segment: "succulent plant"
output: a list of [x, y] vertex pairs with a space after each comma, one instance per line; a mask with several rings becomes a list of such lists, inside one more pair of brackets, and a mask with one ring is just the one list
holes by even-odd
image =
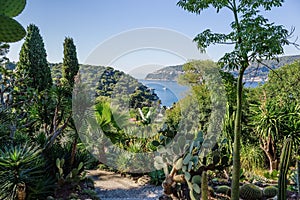
[[275, 197], [278, 193], [278, 188], [274, 186], [268, 186], [264, 188], [263, 191], [263, 196], [267, 198], [271, 198]]
[[12, 18], [18, 15], [22, 12], [25, 7], [26, 4], [26, 0], [0, 0], [0, 6], [1, 4], [0, 11], [0, 25], [1, 23], [0, 30], [0, 42], [15, 42], [21, 40], [26, 34], [26, 32], [22, 25]]
[[240, 197], [244, 200], [261, 200], [262, 198], [262, 193], [261, 189], [256, 186], [253, 184], [244, 184], [244, 185], [240, 187]]
[[289, 138], [285, 140], [282, 151], [280, 159], [280, 165], [279, 169], [280, 171], [278, 185], [279, 190], [278, 195], [278, 200], [284, 200], [286, 199], [287, 179], [287, 175], [290, 161], [291, 157], [292, 150], [293, 144], [293, 140], [290, 138]]
[[229, 196], [231, 192], [231, 188], [229, 186], [225, 185], [220, 185], [222, 186], [218, 186], [216, 189], [216, 193], [219, 193], [224, 194]]

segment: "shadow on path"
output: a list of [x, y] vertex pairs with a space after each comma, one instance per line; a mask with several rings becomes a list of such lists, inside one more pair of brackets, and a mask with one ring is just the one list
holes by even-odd
[[101, 170], [89, 170], [87, 175], [91, 177], [94, 181], [95, 189], [101, 199], [102, 200], [153, 200], [157, 200], [163, 194], [163, 190], [161, 186], [155, 186], [147, 184], [145, 185], [140, 185], [135, 181], [131, 179], [112, 172], [105, 171]]

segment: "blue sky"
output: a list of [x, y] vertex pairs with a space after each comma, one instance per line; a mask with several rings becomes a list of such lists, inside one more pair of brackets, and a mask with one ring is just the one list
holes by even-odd
[[[63, 54], [63, 41], [66, 36], [72, 37], [77, 47], [78, 58], [80, 63], [84, 63], [89, 55], [97, 46], [113, 36], [128, 30], [146, 27], [153, 27], [164, 28], [179, 32], [192, 39], [199, 33], [208, 28], [216, 32], [229, 32], [229, 24], [232, 20], [231, 14], [225, 10], [221, 10], [220, 14], [216, 14], [214, 10], [210, 9], [197, 16], [182, 9], [176, 5], [177, 0], [83, 0], [28, 0], [25, 10], [16, 19], [25, 27], [31, 23], [36, 24], [39, 28], [44, 41], [47, 53], [47, 58], [49, 62], [62, 62]], [[299, 11], [300, 5], [300, 0], [287, 0], [281, 8], [277, 8], [266, 14], [270, 20], [283, 25], [289, 30], [293, 25], [296, 29], [293, 38], [300, 37], [300, 15]], [[230, 48], [223, 46], [215, 46], [208, 48], [207, 53], [210, 58], [216, 61]], [[23, 41], [12, 44], [8, 56], [12, 61], [17, 61], [19, 52]], [[286, 55], [300, 54], [300, 51], [292, 47], [286, 48]], [[169, 60], [170, 64], [175, 64], [176, 61]], [[166, 56], [166, 59], [172, 59], [171, 56]]]

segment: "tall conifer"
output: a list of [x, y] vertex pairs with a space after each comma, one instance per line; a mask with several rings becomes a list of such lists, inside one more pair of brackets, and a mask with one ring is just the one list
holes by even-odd
[[39, 29], [36, 25], [30, 24], [27, 29], [27, 35], [21, 49], [20, 53], [19, 62], [17, 66], [18, 72], [24, 80], [23, 82], [28, 86], [42, 91], [52, 86], [52, 82], [51, 73], [49, 66], [47, 62], [47, 56], [43, 41], [43, 40], [40, 34]]
[[77, 56], [76, 50], [76, 46], [75, 46], [72, 38], [68, 37], [66, 37], [64, 41], [64, 54], [62, 72], [62, 76], [64, 80], [65, 81], [69, 83], [69, 86], [73, 87], [74, 85], [74, 78], [77, 74], [79, 70], [79, 66]]

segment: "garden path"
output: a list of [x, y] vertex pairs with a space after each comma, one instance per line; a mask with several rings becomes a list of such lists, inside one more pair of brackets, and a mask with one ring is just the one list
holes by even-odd
[[119, 174], [112, 172], [101, 170], [88, 170], [88, 174], [94, 181], [95, 189], [99, 196], [101, 200], [157, 200], [163, 194], [163, 190], [161, 186], [155, 186], [147, 184], [141, 185], [136, 181], [131, 178], [125, 177]]

